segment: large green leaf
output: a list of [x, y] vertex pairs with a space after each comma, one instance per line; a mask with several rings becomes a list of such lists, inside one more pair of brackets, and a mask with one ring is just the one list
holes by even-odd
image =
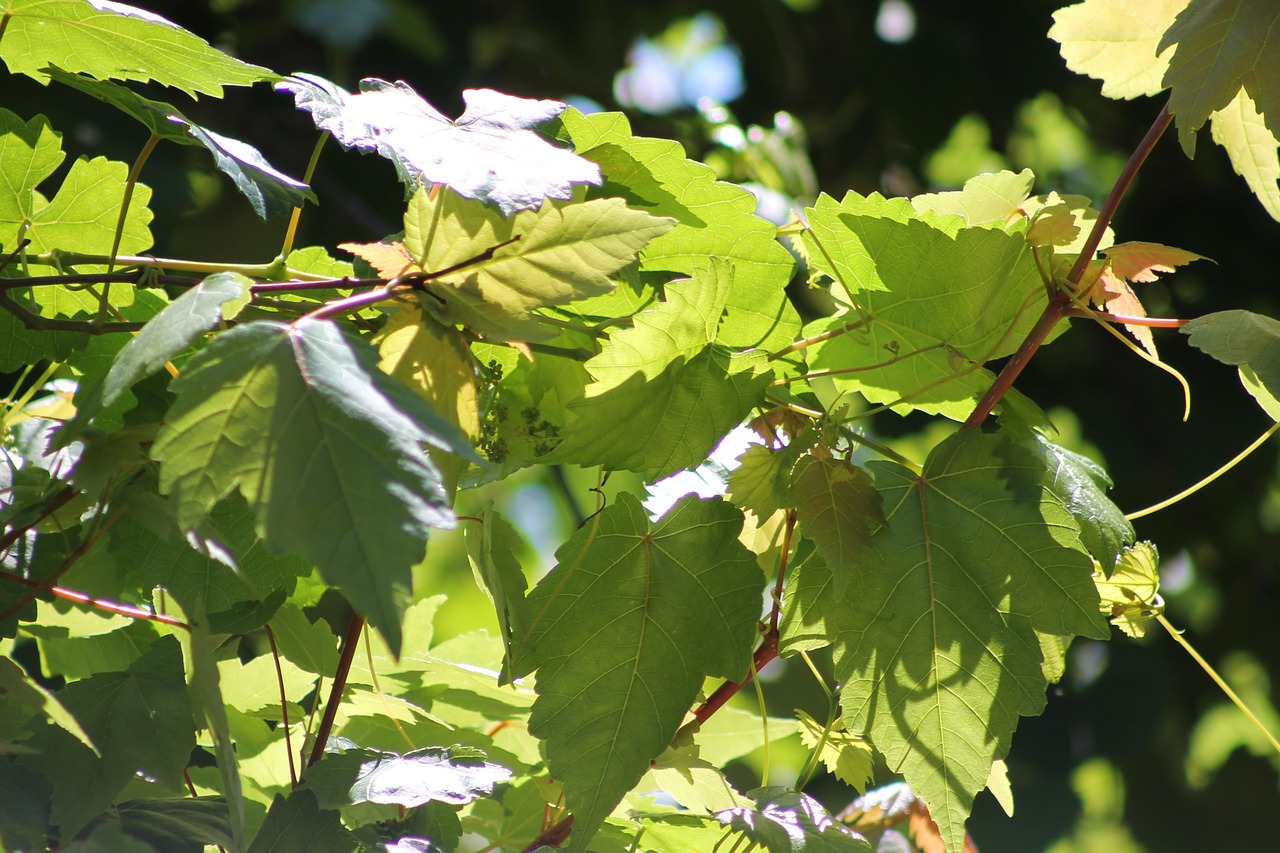
[[793, 488], [799, 510], [797, 516], [802, 532], [814, 541], [826, 564], [833, 572], [833, 592], [837, 598], [843, 594], [875, 532], [884, 522], [881, 498], [866, 471], [845, 461], [806, 456], [796, 464]]
[[442, 299], [452, 319], [496, 339], [541, 340], [555, 333], [539, 325], [531, 313], [537, 309], [611, 291], [615, 285], [609, 276], [632, 261], [645, 244], [674, 227], [675, 221], [630, 208], [620, 199], [603, 199], [582, 203], [547, 201], [538, 209], [506, 218], [484, 204], [447, 191], [433, 193], [424, 187], [413, 196], [405, 215], [405, 247], [420, 266], [428, 272], [448, 269], [496, 249], [493, 254], [430, 283], [431, 293]]
[[1280, 321], [1252, 312], [1241, 310], [1228, 310], [1197, 317], [1181, 328], [1182, 333], [1190, 336], [1190, 344], [1223, 363], [1251, 370], [1255, 379], [1274, 397], [1280, 396]]
[[926, 802], [950, 850], [960, 851], [972, 798], [985, 786], [993, 759], [1007, 755], [1018, 716], [1038, 714], [1044, 707], [1046, 687], [1037, 632], [1106, 638], [1092, 577], [1092, 562], [1080, 543], [1078, 527], [1061, 501], [1041, 485], [1048, 477], [1044, 460], [1003, 437], [964, 429], [933, 449], [920, 475], [892, 462], [871, 463], [888, 522], [875, 536], [861, 571], [852, 579], [837, 615], [841, 623], [836, 646], [836, 675], [842, 686], [841, 703], [848, 730], [867, 735], [888, 762]]
[[1269, 129], [1252, 98], [1243, 88], [1230, 104], [1210, 115], [1212, 139], [1227, 151], [1235, 171], [1242, 177], [1273, 219], [1280, 220], [1280, 186], [1276, 183], [1280, 177], [1280, 144]]
[[120, 803], [115, 810], [125, 834], [148, 842], [156, 850], [172, 850], [201, 849], [206, 845], [234, 846], [226, 799], [219, 796], [201, 796], [176, 799], [136, 799]]
[[156, 137], [179, 144], [203, 146], [211, 153], [218, 169], [228, 176], [243, 195], [249, 200], [258, 216], [264, 219], [286, 213], [307, 201], [316, 202], [314, 194], [307, 186], [277, 171], [256, 148], [242, 141], [217, 134], [191, 121], [175, 106], [143, 97], [126, 86], [52, 68], [48, 73], [57, 82], [80, 90], [119, 109], [139, 121]]
[[50, 65], [72, 72], [83, 72], [99, 79], [152, 81], [182, 90], [193, 96], [207, 93], [221, 98], [224, 86], [247, 85], [279, 77], [268, 69], [247, 64], [211, 47], [207, 42], [158, 15], [118, 2], [79, 0], [3, 0], [0, 4], [3, 23], [0, 56], [11, 71], [47, 81], [44, 69]]
[[335, 810], [323, 810], [318, 807], [314, 792], [303, 788], [295, 791], [287, 798], [281, 795], [275, 797], [265, 820], [247, 853], [350, 853], [356, 846], [355, 839], [343, 826], [339, 813]]
[[692, 279], [673, 282], [666, 287], [667, 300], [636, 316], [634, 328], [613, 334], [600, 354], [586, 363], [595, 381], [587, 387], [584, 399], [569, 408], [577, 417], [567, 426], [562, 443], [547, 458], [551, 460], [637, 471], [652, 480], [704, 461], [717, 442], [760, 402], [770, 375], [762, 352], [734, 353], [715, 341], [726, 303], [738, 279], [735, 268], [724, 260], [715, 259], [697, 269]]
[[564, 785], [566, 800], [576, 819], [570, 850], [583, 852], [608, 814], [672, 740], [706, 675], [738, 679], [746, 675], [761, 605], [762, 575], [753, 556], [736, 540], [742, 526], [742, 513], [724, 501], [686, 498], [658, 522], [651, 523], [638, 499], [626, 493], [581, 528], [557, 553], [558, 564], [531, 593], [529, 605], [534, 622], [529, 642], [539, 667], [530, 731], [545, 740], [550, 773]]
[[1023, 235], [989, 227], [963, 227], [960, 218], [915, 212], [905, 201], [850, 193], [840, 202], [823, 195], [808, 213], [810, 228], [804, 235], [814, 265], [840, 283], [859, 308], [806, 327], [806, 335], [850, 329], [811, 348], [810, 368], [833, 371], [837, 389], [860, 392], [873, 402], [891, 404], [901, 412], [917, 409], [962, 421], [994, 379], [980, 364], [1013, 352], [1038, 319], [1046, 295], [1028, 244]]
[[756, 199], [744, 188], [716, 180], [715, 172], [704, 164], [689, 160], [678, 143], [669, 140], [632, 136], [628, 121], [621, 113], [600, 113], [587, 116], [570, 109], [561, 118], [581, 155], [600, 163], [606, 180], [598, 194], [623, 196], [633, 206], [678, 219], [680, 225], [648, 245], [641, 255], [641, 270], [691, 275], [713, 255], [733, 262], [739, 277], [726, 305], [727, 317], [718, 341], [729, 347], [774, 350], [790, 345], [799, 329], [799, 317], [784, 293], [795, 266], [790, 254], [777, 242], [775, 225], [755, 215]]
[[258, 532], [272, 549], [300, 551], [330, 582], [341, 586], [356, 608], [386, 636], [393, 650], [399, 650], [401, 601], [411, 586], [410, 568], [422, 559], [429, 527], [452, 527], [453, 519], [436, 470], [427, 458], [423, 445], [475, 456], [455, 427], [442, 418], [421, 399], [377, 370], [375, 353], [328, 321], [304, 321], [292, 326], [269, 322], [248, 323], [221, 334], [191, 361], [173, 386], [178, 395], [151, 453], [161, 464], [161, 490], [175, 500], [179, 523], [185, 530], [196, 526], [222, 497], [237, 487], [256, 510]]
[[1189, 156], [1194, 156], [1196, 133], [1213, 112], [1226, 108], [1244, 88], [1256, 104], [1273, 137], [1280, 137], [1280, 49], [1275, 40], [1276, 27], [1280, 25], [1280, 8], [1267, 0], [1191, 0], [1165, 32], [1158, 47], [1159, 51], [1177, 44], [1162, 83], [1171, 89], [1169, 108], [1176, 118], [1180, 143]]

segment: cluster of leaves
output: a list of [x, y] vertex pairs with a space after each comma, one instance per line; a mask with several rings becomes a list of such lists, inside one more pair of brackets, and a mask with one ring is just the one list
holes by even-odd
[[[136, 164], [80, 158], [50, 200], [42, 193], [65, 156], [49, 120], [0, 110], [0, 371], [26, 371], [5, 407], [0, 492], [0, 632], [4, 637], [0, 841], [14, 849], [454, 850], [465, 832], [485, 837], [489, 849], [706, 850], [731, 833], [770, 850], [861, 850], [908, 818], [914, 840], [960, 851], [973, 799], [986, 787], [1008, 799], [1003, 767], [1020, 716], [1040, 713], [1072, 637], [1107, 638], [1107, 616], [1132, 635], [1158, 607], [1155, 553], [1107, 497], [1107, 473], [1054, 441], [1050, 419], [986, 364], [1020, 365], [1078, 317], [1124, 324], [1156, 360], [1152, 325], [1131, 287], [1199, 256], [1153, 243], [1115, 243], [1107, 224], [1115, 206], [1053, 193], [1033, 196], [1031, 172], [977, 176], [961, 190], [902, 199], [822, 195], [786, 233], [753, 214], [756, 200], [669, 141], [635, 136], [621, 114], [584, 115], [557, 103], [471, 90], [463, 116], [448, 120], [404, 84], [368, 79], [354, 95], [310, 74], [285, 78], [226, 56], [164, 19], [115, 2], [9, 0], [0, 6], [0, 56], [11, 71], [106, 101], [142, 122], [151, 138]], [[294, 249], [265, 265], [218, 265], [150, 258], [150, 189], [138, 181], [151, 148], [163, 141], [202, 145], [263, 218], [317, 200], [307, 185], [276, 172], [254, 148], [191, 123], [176, 106], [137, 95], [129, 80], [218, 97], [224, 87], [271, 81], [343, 146], [389, 158], [408, 189], [402, 232], [375, 243]], [[1053, 33], [1072, 68], [1104, 78], [1107, 93], [1127, 98], [1166, 89], [1185, 149], [1204, 120], [1275, 215], [1275, 46], [1222, 52], [1226, 39], [1260, 38], [1277, 20], [1258, 3], [1154, 3], [1142, 39], [1102, 0], [1061, 10]], [[726, 434], [745, 422], [758, 434], [716, 498], [684, 497], [656, 518], [630, 493], [602, 507], [557, 549], [555, 568], [528, 590], [519, 532], [494, 510], [459, 521], [454, 496], [533, 464], [579, 465], [658, 479], [700, 465]], [[875, 753], [911, 787], [872, 795], [838, 820], [799, 787], [735, 791], [722, 767], [766, 741], [765, 731], [795, 733], [843, 781], [864, 788]], [[493, 602], [502, 634], [432, 642], [433, 599], [412, 584], [431, 535], [461, 524], [475, 578]], [[825, 725], [802, 713], [769, 729], [722, 703], [766, 662], [831, 647], [840, 694]], [[1192, 321], [1190, 344], [1234, 366], [1269, 413], [1280, 415], [1279, 322], [1242, 311]], [[876, 439], [866, 416], [887, 409], [965, 423], [917, 461]], [[783, 235], [835, 309], [805, 323], [785, 295], [798, 265]], [[329, 586], [350, 606], [350, 622], [320, 616]], [[708, 678], [725, 683], [698, 703]]]

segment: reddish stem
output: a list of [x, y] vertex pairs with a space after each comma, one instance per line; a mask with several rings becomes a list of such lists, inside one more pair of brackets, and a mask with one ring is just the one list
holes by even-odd
[[720, 685], [694, 713], [695, 720], [701, 725], [717, 712], [734, 695], [751, 681], [752, 676], [777, 657], [779, 648], [779, 636], [776, 629], [771, 628], [765, 635], [753, 656], [753, 666], [746, 678], [739, 682], [726, 682]]
[[38, 517], [26, 525], [19, 527], [0, 537], [0, 554], [6, 553], [15, 542], [33, 528], [52, 515], [79, 493], [68, 485], [57, 493], [40, 513]]
[[772, 595], [769, 633], [777, 637], [779, 630], [779, 622], [784, 584], [793, 534], [797, 521], [797, 510], [789, 510], [786, 515], [786, 519], [777, 575]]
[[365, 623], [365, 618], [354, 613], [340, 652], [339, 660], [324, 713], [306, 767], [314, 765], [323, 755], [336, 718], [336, 713], [344, 691], [346, 682]]
[[1073, 307], [1065, 312], [1065, 316], [1100, 320], [1108, 323], [1157, 328], [1180, 328], [1188, 324], [1189, 320], [1177, 318], [1158, 318], [1124, 315]]
[[268, 623], [264, 628], [270, 645], [277, 676], [281, 707], [281, 721], [284, 732], [287, 753], [288, 757], [292, 788], [296, 788], [298, 784], [289, 728], [288, 705], [279, 653], [274, 634]]
[[1009, 389], [1057, 323], [1066, 316], [1071, 304], [1071, 294], [1076, 291], [1085, 271], [1092, 260], [1121, 200], [1152, 149], [1171, 123], [1173, 117], [1166, 103], [1124, 167], [1099, 211], [1098, 217], [1080, 253], [1067, 278], [1068, 283], [1067, 292], [1062, 292], [1051, 299], [1040, 319], [1014, 354], [1009, 359], [993, 384], [984, 395], [963, 425], [969, 427], [978, 425], [987, 417]]
[[[37, 598], [42, 591], [52, 592], [51, 582], [55, 581], [74, 565], [98, 540], [110, 528], [123, 516], [118, 513], [105, 521], [89, 536], [82, 541], [42, 583], [11, 575], [5, 575], [21, 581], [35, 586], [31, 592], [21, 597], [0, 612], [0, 623], [16, 614]], [[153, 613], [146, 618], [155, 618]]]
[[158, 622], [190, 631], [189, 625], [175, 618], [138, 607], [94, 598], [84, 593], [58, 586], [50, 586], [19, 576], [7, 573], [0, 573], [0, 578], [21, 584], [36, 590], [37, 595], [42, 592], [73, 602], [83, 604], [109, 612], [134, 618]]

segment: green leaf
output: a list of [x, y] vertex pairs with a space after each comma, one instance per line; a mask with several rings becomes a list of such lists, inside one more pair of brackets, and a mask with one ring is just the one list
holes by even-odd
[[1240, 310], [1230, 310], [1205, 315], [1192, 320], [1182, 327], [1181, 332], [1190, 336], [1190, 344], [1219, 361], [1229, 365], [1249, 368], [1258, 382], [1274, 397], [1280, 397], [1280, 321], [1252, 312]]
[[880, 496], [868, 474], [860, 468], [845, 461], [807, 456], [799, 460], [795, 469], [793, 486], [798, 508], [797, 520], [804, 534], [813, 540], [833, 576], [832, 591], [837, 598], [843, 595], [849, 581], [870, 545], [873, 534], [885, 523]]
[[1006, 171], [979, 175], [966, 181], [962, 190], [916, 195], [910, 199], [911, 206], [919, 213], [931, 212], [943, 216], [953, 215], [962, 217], [966, 225], [972, 227], [994, 225], [1003, 228], [1030, 194], [1036, 178], [1029, 168], [1017, 173]]
[[[652, 787], [664, 791], [686, 810], [700, 815], [736, 807], [749, 806], [750, 802], [738, 794], [725, 776], [719, 766], [699, 757], [699, 748], [694, 742], [682, 743], [679, 738], [656, 759], [646, 779], [652, 782]], [[638, 787], [642, 790], [649, 789], [648, 781], [642, 781]]]
[[32, 713], [40, 713], [50, 722], [62, 728], [95, 753], [99, 754], [96, 746], [77, 720], [63, 705], [56, 696], [27, 675], [16, 663], [6, 658], [0, 658], [0, 706], [10, 711], [17, 705], [26, 706]]
[[738, 679], [746, 675], [761, 605], [762, 575], [752, 554], [738, 543], [742, 513], [723, 501], [684, 498], [657, 523], [650, 523], [639, 500], [626, 493], [581, 528], [557, 552], [558, 564], [533, 591], [528, 606], [536, 618], [530, 640], [539, 664], [536, 699], [529, 730], [546, 742], [549, 771], [562, 785], [576, 824], [570, 850], [583, 851], [608, 814], [672, 740], [706, 675]]
[[838, 372], [832, 377], [839, 391], [859, 391], [871, 402], [889, 404], [902, 413], [915, 409], [963, 420], [994, 379], [980, 364], [1013, 352], [1035, 323], [1046, 296], [1027, 240], [1020, 234], [987, 227], [961, 227], [958, 218], [918, 214], [904, 201], [849, 193], [841, 203], [824, 195], [808, 213], [810, 228], [804, 235], [814, 266], [840, 282], [858, 309], [807, 326], [805, 336], [844, 329], [849, 330], [811, 348], [810, 368]]
[[[244, 850], [246, 838], [244, 794], [235, 745], [231, 735], [227, 712], [219, 682], [219, 672], [215, 657], [215, 645], [202, 609], [198, 609], [191, 614], [191, 685], [198, 715], [207, 727], [212, 740], [221, 783], [222, 797], [217, 798], [219, 809], [215, 816], [225, 828], [223, 834], [230, 837], [225, 840], [212, 842], [231, 846], [235, 850]], [[193, 833], [186, 833], [178, 826], [177, 837], [199, 838]]]
[[854, 788], [860, 793], [865, 793], [873, 772], [874, 752], [869, 743], [862, 739], [848, 734], [839, 720], [831, 729], [819, 723], [802, 710], [796, 710], [797, 726], [802, 741], [809, 750], [818, 749], [820, 758], [828, 771], [841, 781]]
[[215, 845], [242, 850], [240, 845], [233, 841], [226, 800], [220, 796], [200, 796], [177, 799], [134, 799], [119, 804], [115, 810], [123, 830], [131, 837], [140, 839], [152, 845], [156, 850], [173, 851], [188, 849], [202, 850], [205, 845]]
[[1004, 437], [964, 429], [935, 447], [920, 475], [889, 461], [870, 464], [884, 500], [887, 523], [873, 538], [871, 550], [844, 597], [836, 654], [836, 676], [842, 685], [841, 704], [849, 731], [868, 735], [889, 764], [927, 802], [949, 850], [961, 850], [965, 824], [974, 796], [986, 783], [993, 759], [1007, 755], [1018, 716], [1038, 714], [1044, 707], [1046, 687], [1037, 632], [1106, 638], [1091, 577], [1092, 563], [1080, 544], [1077, 524], [1057, 497], [1042, 486], [1048, 476], [1043, 460]]
[[[430, 292], [443, 300], [450, 318], [498, 340], [543, 340], [554, 333], [539, 325], [532, 313], [537, 309], [611, 291], [615, 285], [609, 276], [631, 261], [646, 243], [671, 229], [675, 221], [628, 208], [621, 199], [602, 199], [583, 203], [547, 202], [535, 211], [523, 211], [508, 219], [482, 203], [448, 192], [433, 193], [424, 187], [413, 196], [405, 216], [405, 246], [421, 268], [431, 273], [472, 261], [454, 273], [430, 281]], [[480, 257], [493, 249], [493, 257]]]
[[49, 833], [50, 789], [46, 777], [33, 769], [17, 764], [8, 764], [0, 778], [0, 845], [9, 850], [37, 850], [47, 848]]
[[759, 444], [751, 444], [738, 459], [738, 465], [728, 476], [727, 495], [736, 504], [755, 513], [760, 520], [766, 519], [779, 509], [794, 507], [796, 499], [791, 487], [792, 472], [803, 444], [797, 440], [779, 449], [775, 449]]
[[278, 610], [269, 623], [274, 635], [279, 652], [286, 659], [305, 671], [328, 677], [334, 674], [338, 661], [336, 637], [323, 619], [312, 622], [297, 606], [285, 605]]
[[298, 550], [382, 632], [394, 650], [399, 650], [401, 602], [411, 586], [410, 568], [422, 559], [429, 527], [452, 527], [453, 519], [437, 473], [421, 447], [426, 444], [474, 458], [463, 436], [420, 399], [376, 369], [376, 355], [327, 321], [304, 321], [291, 326], [270, 322], [248, 323], [223, 333], [191, 361], [173, 387], [178, 396], [151, 453], [161, 464], [161, 490], [175, 500], [180, 526], [190, 530], [231, 490], [237, 487], [256, 510], [258, 534], [275, 550]]
[[1244, 178], [1247, 184], [1273, 219], [1280, 220], [1280, 160], [1277, 138], [1267, 127], [1252, 98], [1243, 88], [1228, 105], [1210, 116], [1212, 138], [1226, 150], [1235, 171]]
[[1187, 6], [1188, 0], [1145, 0], [1141, 3], [1117, 3], [1112, 0], [1087, 0], [1061, 9], [1053, 14], [1054, 23], [1047, 36], [1061, 44], [1061, 54], [1071, 70], [1103, 81], [1102, 94], [1109, 98], [1126, 99], [1157, 94], [1165, 88], [1164, 78], [1173, 53], [1160, 43], [1178, 14]]
[[1274, 30], [1280, 23], [1280, 9], [1273, 4], [1256, 0], [1191, 0], [1164, 34], [1158, 47], [1161, 51], [1170, 46], [1177, 45], [1162, 82], [1171, 89], [1169, 108], [1176, 120], [1180, 144], [1189, 157], [1194, 156], [1196, 133], [1213, 112], [1226, 108], [1244, 88], [1258, 106], [1273, 137], [1280, 137], [1280, 52], [1271, 40]]
[[356, 846], [354, 838], [343, 826], [338, 812], [334, 810], [323, 810], [318, 807], [315, 794], [307, 788], [300, 788], [287, 797], [276, 795], [265, 820], [247, 853], [350, 853]]
[[545, 460], [639, 471], [650, 481], [704, 461], [720, 439], [760, 402], [770, 376], [762, 352], [734, 353], [716, 342], [722, 314], [737, 277], [734, 266], [714, 257], [688, 280], [672, 282], [666, 287], [666, 300], [636, 316], [634, 328], [614, 333], [600, 353], [585, 365], [595, 381], [587, 387], [585, 398], [569, 407], [577, 415], [563, 433], [564, 440]]
[[482, 510], [480, 523], [468, 525], [464, 531], [468, 557], [478, 585], [487, 595], [494, 605], [505, 650], [502, 683], [509, 681], [513, 663], [523, 641], [529, 634], [531, 619], [526, 598], [528, 583], [517, 556], [527, 548], [515, 528], [488, 504]]
[[332, 808], [365, 803], [391, 804], [413, 809], [432, 801], [461, 805], [491, 794], [495, 786], [510, 779], [513, 771], [487, 760], [475, 750], [457, 746], [450, 748], [424, 748], [402, 754], [363, 749], [357, 749], [328, 755], [307, 770], [306, 788], [314, 791], [321, 807]]
[[192, 122], [175, 106], [143, 97], [122, 85], [50, 68], [47, 73], [57, 82], [77, 89], [117, 108], [139, 121], [156, 137], [180, 144], [205, 147], [214, 158], [217, 168], [229, 177], [238, 189], [250, 202], [258, 216], [264, 219], [288, 213], [306, 201], [316, 203], [317, 199], [309, 187], [277, 171], [256, 148], [242, 141], [220, 135]]
[[679, 144], [669, 140], [632, 136], [628, 121], [621, 113], [601, 113], [585, 116], [571, 108], [561, 118], [581, 155], [601, 164], [606, 182], [599, 194], [625, 196], [629, 204], [677, 219], [680, 225], [648, 245], [641, 255], [641, 271], [694, 275], [710, 256], [729, 259], [737, 270], [737, 282], [726, 303], [726, 320], [719, 332], [718, 342], [728, 347], [776, 350], [793, 343], [801, 322], [784, 291], [794, 271], [794, 260], [776, 239], [776, 226], [754, 214], [757, 202], [748, 190], [718, 180], [709, 166], [687, 159]]
[[406, 184], [443, 184], [465, 198], [494, 203], [505, 218], [523, 210], [537, 210], [547, 199], [570, 200], [575, 184], [598, 184], [601, 178], [597, 165], [549, 142], [532, 129], [558, 116], [566, 107], [559, 101], [524, 99], [487, 89], [467, 89], [462, 93], [467, 110], [456, 120], [447, 119], [403, 81], [393, 84], [372, 77], [361, 81], [360, 92], [352, 96], [325, 79], [309, 75], [297, 75], [277, 84], [278, 89], [292, 93], [299, 108], [310, 112], [318, 128], [331, 132], [343, 147], [376, 152], [393, 161]]
[[245, 85], [279, 78], [268, 69], [247, 64], [211, 47], [206, 41], [157, 15], [119, 2], [84, 2], [80, 0], [5, 0], [2, 8], [7, 26], [0, 42], [0, 56], [11, 71], [47, 81], [44, 69], [50, 65], [71, 72], [83, 72], [99, 79], [151, 81], [179, 89], [192, 96], [206, 93], [221, 98], [224, 86]]
[[150, 320], [122, 349], [101, 381], [76, 396], [76, 416], [56, 433], [52, 446], [60, 449], [75, 440], [98, 412], [113, 405], [132, 385], [161, 370], [166, 362], [193, 344], [200, 336], [214, 328], [222, 320], [222, 305], [248, 293], [252, 281], [237, 273], [225, 272], [209, 276], [174, 300]]
[[1099, 593], [1101, 612], [1112, 617], [1110, 621], [1128, 635], [1137, 638], [1145, 636], [1147, 620], [1164, 609], [1159, 597], [1158, 552], [1152, 543], [1143, 541], [1124, 551], [1110, 573], [1095, 573], [1094, 579]]
[[824, 561], [811, 540], [802, 538], [788, 567], [780, 623], [779, 649], [782, 656], [789, 656], [801, 651], [810, 651], [830, 646], [837, 626], [836, 617], [842, 601], [833, 594], [834, 578], [831, 570]]
[[872, 848], [861, 835], [835, 821], [819, 802], [806, 794], [781, 786], [754, 789], [746, 795], [757, 804], [754, 809], [738, 808], [722, 811], [715, 816], [724, 825], [738, 832], [771, 853], [870, 853]]

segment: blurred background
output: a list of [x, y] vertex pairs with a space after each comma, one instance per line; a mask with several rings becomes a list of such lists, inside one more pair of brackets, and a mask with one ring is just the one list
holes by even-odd
[[[1038, 189], [1086, 194], [1098, 204], [1162, 104], [1105, 100], [1097, 82], [1069, 73], [1047, 34], [1057, 2], [963, 3], [916, 0], [652, 0], [648, 2], [329, 0], [156, 0], [146, 5], [244, 59], [280, 72], [318, 72], [351, 90], [366, 76], [405, 80], [448, 116], [461, 113], [463, 88], [488, 87], [522, 96], [564, 99], [584, 110], [625, 110], [638, 134], [668, 137], [758, 195], [761, 214], [781, 222], [820, 192], [900, 195], [958, 186], [972, 174], [1004, 168], [1035, 170]], [[1078, 644], [1043, 716], [1021, 722], [1008, 764], [1018, 809], [1011, 820], [982, 794], [969, 829], [982, 851], [1165, 851], [1270, 849], [1280, 835], [1276, 757], [1185, 652], [1154, 626], [1146, 639]], [[1158, 333], [1163, 358], [1187, 375], [1194, 392], [1191, 419], [1183, 424], [1180, 388], [1089, 323], [1039, 353], [1018, 386], [1052, 414], [1066, 444], [1102, 460], [1117, 483], [1113, 498], [1127, 512], [1147, 506], [1189, 486], [1230, 458], [1271, 424], [1228, 369], [1189, 349], [1175, 332]], [[1160, 547], [1167, 615], [1273, 727], [1280, 729], [1268, 674], [1280, 672], [1280, 483], [1275, 446], [1268, 445], [1194, 498], [1136, 523], [1139, 535]], [[1280, 316], [1280, 301], [1267, 247], [1280, 243], [1280, 232], [1205, 133], [1193, 162], [1167, 136], [1150, 158], [1113, 223], [1119, 239], [1167, 243], [1211, 257], [1139, 292], [1151, 315], [1189, 317], [1231, 307]], [[171, 257], [265, 262], [278, 251], [286, 222], [261, 223], [196, 148], [160, 147], [142, 176], [156, 191], [156, 253]], [[388, 163], [327, 148], [312, 183], [322, 203], [305, 214], [298, 246], [376, 240], [399, 229], [404, 193]], [[194, 104], [160, 89], [147, 94], [175, 100], [194, 121], [257, 146], [280, 171], [301, 178], [317, 137], [309, 118], [265, 86]], [[493, 501], [526, 532], [531, 577], [550, 567], [553, 549], [594, 506], [595, 473], [538, 469], [461, 501]], [[133, 161], [146, 138], [142, 127], [79, 93], [51, 91], [0, 71], [5, 106], [24, 116], [48, 113], [69, 151]], [[446, 636], [484, 623], [458, 538], [440, 536], [420, 572], [421, 591], [450, 593], [439, 630]], [[822, 704], [809, 674], [795, 666], [770, 673], [765, 696], [774, 714]], [[835, 812], [855, 794], [827, 776], [810, 789]], [[926, 420], [894, 418], [875, 426], [908, 442]], [[742, 785], [758, 784], [759, 764], [735, 769]], [[787, 782], [785, 763], [775, 757], [773, 783]], [[610, 488], [642, 488], [632, 479], [614, 477]]]

